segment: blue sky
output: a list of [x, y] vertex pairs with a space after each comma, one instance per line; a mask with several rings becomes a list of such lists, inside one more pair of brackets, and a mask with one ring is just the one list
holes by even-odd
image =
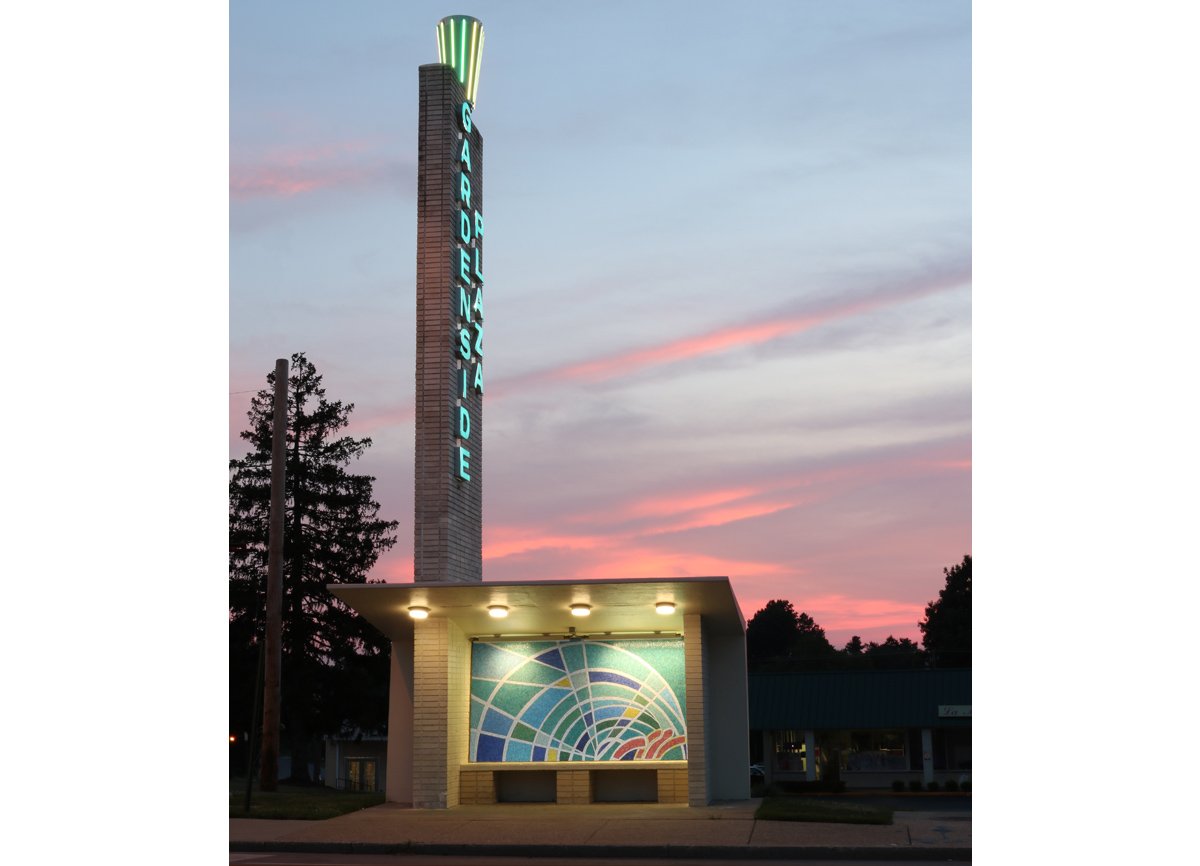
[[917, 635], [916, 622], [941, 585], [941, 570], [971, 551], [971, 9], [964, 2], [684, 4], [485, 3], [471, 9], [428, 3], [259, 3], [230, 8], [230, 450], [238, 457], [245, 407], [276, 359], [302, 349], [322, 372], [331, 395], [356, 404], [351, 432], [375, 440], [360, 469], [374, 475], [384, 515], [400, 521], [399, 542], [375, 570], [385, 580], [411, 579], [412, 418], [417, 66], [436, 61], [435, 24], [446, 13], [474, 14], [487, 31], [475, 118], [485, 137], [488, 319], [485, 418], [485, 580], [728, 574], [748, 617], [769, 598], [786, 597], [825, 627], [833, 641]]

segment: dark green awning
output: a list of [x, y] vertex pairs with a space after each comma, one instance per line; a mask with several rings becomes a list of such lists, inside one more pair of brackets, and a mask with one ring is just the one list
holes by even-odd
[[969, 706], [971, 702], [971, 671], [967, 669], [939, 670], [837, 671], [786, 673], [751, 673], [748, 680], [750, 729], [755, 730], [838, 730], [884, 728], [971, 727], [971, 717], [939, 718], [939, 706]]

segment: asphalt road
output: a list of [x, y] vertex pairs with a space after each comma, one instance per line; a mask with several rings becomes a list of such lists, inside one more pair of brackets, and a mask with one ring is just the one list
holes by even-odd
[[[233, 866], [459, 866], [552, 866], [557, 863], [569, 863], [575, 866], [743, 866], [747, 864], [782, 866], [878, 866], [883, 863], [897, 863], [896, 859], [837, 861], [805, 859], [772, 860], [754, 859], [697, 859], [585, 858], [564, 860], [559, 858], [485, 857], [464, 857], [457, 855], [341, 855], [273, 853], [231, 853], [229, 863]], [[904, 861], [905, 866], [946, 866], [946, 860], [916, 861]]]

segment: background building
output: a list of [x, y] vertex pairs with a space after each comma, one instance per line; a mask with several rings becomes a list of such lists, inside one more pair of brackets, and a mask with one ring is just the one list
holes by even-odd
[[971, 767], [971, 673], [970, 669], [921, 670], [830, 671], [785, 673], [755, 673], [749, 675], [749, 710], [753, 759], [762, 765], [767, 781], [813, 781], [840, 778], [849, 787], [887, 787], [896, 780], [920, 780], [924, 784], [969, 778]]

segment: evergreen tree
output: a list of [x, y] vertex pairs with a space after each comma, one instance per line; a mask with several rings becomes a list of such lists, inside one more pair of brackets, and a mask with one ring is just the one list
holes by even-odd
[[863, 655], [871, 669], [911, 669], [925, 667], [925, 656], [920, 647], [908, 637], [899, 639], [889, 635], [883, 643], [869, 642]]
[[[301, 352], [291, 357], [288, 388], [283, 568], [281, 754], [292, 754], [292, 779], [309, 779], [309, 764], [322, 765], [321, 736], [349, 729], [382, 729], [386, 723], [389, 646], [385, 638], [324, 588], [331, 583], [363, 583], [380, 554], [394, 545], [397, 522], [378, 518], [379, 504], [373, 498], [374, 477], [350, 473], [346, 468], [370, 447], [371, 439], [336, 435], [346, 426], [354, 404], [327, 401], [320, 374]], [[245, 458], [230, 461], [229, 513], [230, 623], [230, 731], [242, 733], [261, 720], [250, 719], [263, 625], [267, 562], [274, 371], [267, 375], [268, 386], [254, 395], [248, 415], [250, 427], [239, 435], [251, 446]]]
[[833, 666], [836, 660], [836, 651], [829, 643], [823, 630], [813, 619], [803, 612], [796, 612], [790, 601], [777, 599], [770, 601], [754, 615], [748, 624], [746, 632], [748, 665], [753, 670], [804, 670], [823, 669]]
[[918, 624], [923, 636], [923, 644], [930, 657], [932, 667], [971, 667], [971, 555], [965, 555], [962, 562], [950, 568], [943, 568], [946, 584], [939, 594], [938, 600], [927, 603], [925, 611], [925, 619]]

